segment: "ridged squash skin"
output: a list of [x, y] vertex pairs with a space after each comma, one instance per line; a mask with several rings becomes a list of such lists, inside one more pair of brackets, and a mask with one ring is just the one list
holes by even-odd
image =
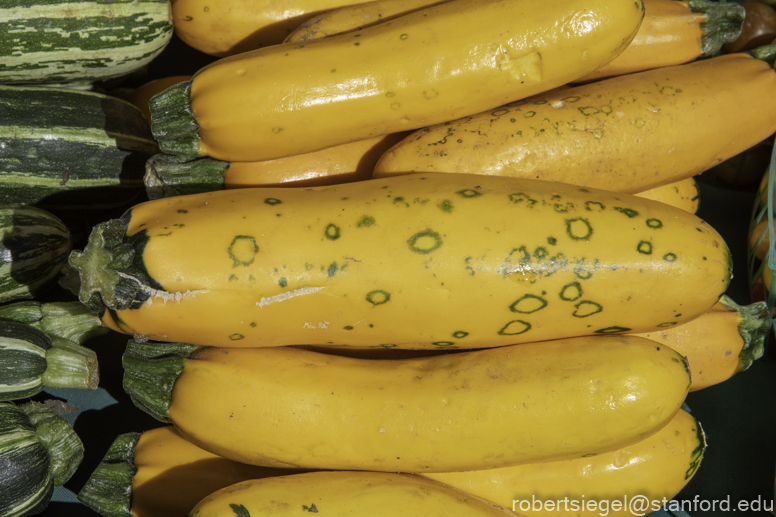
[[13, 83], [62, 83], [76, 81], [95, 81], [126, 75], [147, 65], [165, 48], [173, 34], [169, 0], [135, 0], [123, 1], [101, 0], [59, 1], [45, 0], [7, 0], [0, 5], [0, 84]]
[[[628, 505], [615, 506], [614, 501], [628, 501], [638, 496], [646, 497], [648, 512], [658, 510], [666, 500], [671, 500], [691, 479], [700, 465], [706, 444], [704, 433], [695, 418], [681, 409], [668, 424], [646, 439], [624, 448], [588, 457], [562, 461], [535, 463], [482, 471], [422, 474], [426, 477], [508, 508], [527, 517], [550, 517], [563, 513], [577, 517], [601, 517], [601, 511], [612, 517], [633, 517]], [[542, 505], [549, 501], [561, 501], [560, 505], [553, 507]], [[602, 506], [590, 505], [592, 501], [600, 501]]]
[[416, 131], [386, 153], [375, 167], [375, 177], [426, 172], [470, 173], [519, 177], [565, 182], [623, 192], [635, 193], [696, 175], [751, 147], [776, 131], [776, 98], [770, 94], [776, 87], [776, 76], [772, 64], [748, 54], [731, 54], [682, 65], [615, 77], [532, 99]]
[[235, 1], [217, 0], [175, 0], [172, 4], [172, 13], [176, 35], [188, 45], [200, 51], [214, 56], [223, 57], [281, 43], [288, 34], [307, 18], [321, 12], [356, 3], [362, 0], [295, 0], [291, 2], [279, 0], [239, 0]]
[[642, 440], [667, 424], [683, 404], [691, 379], [683, 357], [671, 349], [643, 338], [628, 336], [594, 336], [400, 360], [355, 359], [288, 347], [240, 348], [197, 347], [182, 358], [180, 373], [164, 378], [146, 375], [151, 364], [163, 358], [140, 357], [150, 347], [162, 355], [170, 348], [168, 344], [129, 345], [124, 357], [124, 387], [139, 407], [176, 426], [181, 435], [208, 451], [233, 460], [262, 466], [405, 472], [447, 472], [488, 469], [533, 462], [562, 460], [617, 449]]
[[343, 516], [368, 515], [374, 517], [392, 517], [398, 515], [422, 516], [441, 515], [453, 517], [514, 517], [512, 512], [472, 496], [429, 480], [405, 474], [350, 472], [317, 472], [242, 482], [218, 491], [202, 500], [190, 513], [190, 517], [231, 517], [235, 515], [257, 517], [279, 517], [303, 515], [307, 512]]
[[643, 16], [642, 0], [463, 0], [441, 4], [362, 31], [301, 44], [277, 45], [225, 58], [200, 70], [191, 81], [190, 91], [167, 91], [181, 101], [169, 104], [161, 97], [159, 106], [151, 108], [154, 131], [164, 153], [187, 155], [206, 155], [225, 161], [259, 161], [301, 154], [357, 140], [414, 129], [477, 113], [560, 86], [601, 66], [622, 51], [635, 34]]
[[423, 174], [304, 189], [238, 189], [161, 199], [135, 206], [120, 220], [97, 226], [84, 252], [73, 252], [69, 261], [81, 272], [81, 301], [103, 312], [103, 321], [113, 329], [155, 340], [221, 346], [338, 345], [419, 348], [477, 348], [613, 332], [643, 332], [677, 324], [710, 309], [726, 289], [732, 273], [728, 248], [719, 234], [699, 218], [668, 205], [627, 195], [550, 182], [466, 175]]

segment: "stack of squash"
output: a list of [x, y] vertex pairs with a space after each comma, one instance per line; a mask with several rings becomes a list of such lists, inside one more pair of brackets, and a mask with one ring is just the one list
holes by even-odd
[[[287, 516], [299, 512], [359, 515], [539, 515], [564, 501], [573, 513], [630, 515], [634, 499], [655, 511], [679, 492], [699, 467], [706, 443], [700, 425], [682, 407], [688, 392], [722, 382], [758, 359], [771, 322], [765, 303], [739, 306], [725, 295], [732, 273], [731, 253], [720, 234], [695, 215], [699, 196], [693, 177], [776, 133], [775, 46], [717, 57], [720, 47], [739, 36], [744, 14], [741, 6], [696, 0], [526, 0], [378, 1], [320, 14], [338, 6], [300, 6], [305, 15], [254, 23], [251, 37], [213, 32], [224, 15], [204, 4], [179, 0], [167, 12], [183, 40], [222, 58], [148, 99], [146, 90], [133, 96], [140, 110], [106, 95], [14, 85], [0, 90], [0, 108], [23, 114], [24, 103], [66, 105], [46, 123], [82, 146], [49, 169], [63, 175], [27, 203], [57, 208], [68, 182], [84, 181], [69, 194], [93, 199], [90, 180], [120, 205], [133, 202], [142, 168], [149, 201], [132, 205], [120, 216], [95, 223], [84, 249], [71, 252], [68, 263], [79, 274], [78, 303], [99, 317], [97, 326], [133, 336], [123, 357], [125, 389], [137, 406], [170, 426], [119, 436], [78, 497], [102, 515]], [[44, 149], [3, 163], [20, 185]], [[160, 52], [172, 27], [160, 21], [144, 41]], [[46, 505], [10, 502], [8, 515], [29, 515]], [[85, 112], [66, 103], [83, 94]], [[88, 174], [104, 166], [113, 176]]]

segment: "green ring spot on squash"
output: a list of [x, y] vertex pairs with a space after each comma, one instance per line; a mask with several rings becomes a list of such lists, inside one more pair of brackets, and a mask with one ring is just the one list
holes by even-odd
[[453, 208], [453, 203], [449, 200], [446, 199], [437, 204], [437, 207], [441, 209], [443, 211], [448, 213], [452, 212]]
[[369, 292], [366, 296], [366, 300], [373, 305], [381, 305], [388, 302], [391, 298], [391, 294], [386, 291], [382, 290], [376, 290]]
[[540, 260], [546, 258], [549, 254], [545, 247], [537, 247], [534, 252], [534, 257]]
[[625, 327], [613, 326], [612, 327], [608, 327], [604, 328], [594, 331], [595, 333], [604, 334], [612, 333], [627, 332], [633, 330]]
[[349, 325], [342, 328], [345, 330], [353, 330], [354, 327]]
[[509, 109], [501, 108], [491, 112], [491, 115], [494, 116], [498, 117], [506, 114], [509, 113]]
[[252, 236], [239, 235], [234, 237], [234, 238], [227, 250], [229, 256], [233, 261], [233, 267], [242, 266], [248, 266], [254, 262], [256, 253], [258, 253], [259, 248], [255, 240]]
[[417, 253], [427, 254], [439, 248], [442, 244], [442, 240], [438, 233], [430, 229], [425, 230], [417, 233], [407, 240], [407, 242], [411, 250]]
[[282, 203], [282, 201], [276, 198], [266, 198], [264, 201], [264, 203], [272, 206]]
[[575, 310], [572, 314], [574, 317], [581, 318], [589, 317], [602, 311], [603, 307], [598, 303], [586, 300], [578, 302], [575, 306]]
[[514, 193], [509, 195], [510, 201], [516, 204], [520, 203], [525, 202], [528, 207], [533, 207], [538, 201], [523, 193]]
[[287, 285], [287, 279], [284, 277], [283, 277], [278, 280], [279, 287], [285, 288]]
[[241, 334], [237, 333], [236, 333], [229, 336], [229, 339], [233, 341], [240, 340], [244, 339], [245, 336]]
[[509, 307], [511, 311], [524, 314], [529, 314], [542, 309], [547, 306], [547, 301], [539, 296], [531, 294], [526, 294], [514, 302]]
[[640, 214], [636, 211], [628, 208], [618, 207], [614, 207], [613, 209], [622, 213], [628, 217], [628, 218], [632, 218], [637, 216]]
[[639, 253], [648, 255], [652, 254], [652, 245], [650, 242], [646, 241], [640, 241], [637, 247], [637, 250]]
[[663, 259], [667, 262], [672, 263], [676, 261], [677, 259], [677, 255], [669, 252], [663, 256]]
[[176, 211], [178, 212], [176, 213], [184, 214], [188, 213], [188, 211], [184, 209], [180, 209]]
[[[562, 300], [567, 301], [575, 301], [581, 297], [583, 293], [582, 287], [579, 283], [575, 281], [564, 286], [561, 291], [559, 295]], [[569, 290], [573, 290], [570, 293]]]
[[594, 211], [593, 206], [596, 206], [596, 210], [600, 212], [601, 211], [605, 210], [605, 206], [601, 203], [597, 201], [589, 201], [585, 202], [585, 209], [588, 211]]
[[663, 224], [659, 219], [651, 218], [646, 220], [646, 225], [650, 228], [656, 229], [661, 228], [662, 228]]
[[593, 274], [592, 270], [587, 269], [584, 263], [581, 263], [575, 266], [573, 270], [573, 274], [578, 278], [582, 280], [586, 280], [591, 278]]
[[357, 222], [357, 227], [369, 227], [376, 223], [374, 217], [369, 216], [365, 215]]
[[381, 347], [386, 348], [393, 348], [397, 346], [396, 344], [380, 344]]
[[675, 325], [679, 322], [675, 322], [666, 322], [656, 325], [658, 327], [670, 327]]
[[593, 232], [593, 229], [587, 219], [582, 218], [566, 219], [566, 232], [569, 237], [575, 240], [584, 240], [589, 239]]
[[500, 335], [510, 335], [508, 336], [518, 335], [526, 332], [531, 329], [531, 324], [527, 322], [520, 320], [513, 320], [509, 322], [497, 332]]
[[478, 197], [482, 195], [482, 193], [476, 190], [472, 189], [465, 189], [455, 192], [462, 197], [467, 198], [471, 198]]
[[469, 333], [465, 331], [457, 331], [452, 334], [452, 335], [454, 338], [459, 339], [466, 337]]
[[332, 240], [337, 240], [340, 236], [340, 231], [339, 227], [331, 223], [326, 227], [325, 232], [324, 232], [327, 239]]
[[553, 237], [551, 236], [547, 238], [548, 245], [549, 244], [554, 246], [555, 244], [556, 246], [557, 240]]
[[433, 345], [441, 347], [445, 347], [454, 346], [455, 344], [454, 342], [444, 341], [438, 341], [436, 342], [432, 342]]

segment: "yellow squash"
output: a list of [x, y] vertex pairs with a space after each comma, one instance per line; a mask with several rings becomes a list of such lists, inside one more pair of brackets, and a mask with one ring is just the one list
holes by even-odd
[[343, 6], [356, 3], [362, 0], [295, 0], [291, 2], [280, 0], [175, 0], [172, 4], [172, 12], [175, 34], [188, 45], [207, 54], [222, 57], [281, 43], [285, 37], [303, 21], [313, 15]]
[[457, 0], [425, 9], [358, 32], [304, 43], [277, 45], [220, 60], [200, 70], [189, 83], [170, 88], [152, 100], [153, 131], [164, 153], [189, 156], [206, 155], [225, 161], [259, 161], [297, 155], [354, 141], [417, 128], [480, 112], [560, 86], [603, 65], [622, 51], [635, 34], [643, 16], [642, 0]]
[[412, 472], [445, 472], [489, 469], [532, 462], [568, 459], [618, 449], [648, 437], [668, 423], [683, 403], [691, 381], [685, 360], [670, 348], [636, 336], [594, 336], [400, 360], [373, 360], [348, 358], [289, 347], [249, 348], [198, 347], [184, 344], [130, 342], [123, 357], [124, 388], [138, 406], [160, 420], [173, 423], [183, 436], [206, 450], [233, 460], [262, 466]]
[[144, 181], [149, 199], [224, 189], [256, 187], [304, 187], [337, 184], [370, 179], [377, 160], [393, 145], [403, 138], [408, 133], [397, 133], [349, 143], [301, 155], [258, 162], [226, 162], [205, 157], [194, 160], [181, 160], [174, 156], [158, 154], [147, 161]]
[[639, 197], [659, 201], [684, 210], [695, 215], [700, 205], [700, 192], [695, 178], [691, 177], [680, 181], [653, 188], [636, 194]]
[[485, 501], [430, 480], [406, 474], [349, 472], [315, 472], [239, 483], [218, 491], [202, 500], [190, 513], [190, 517], [287, 517], [319, 513], [323, 515], [385, 517], [408, 516], [487, 517], [514, 517], [514, 513]]
[[765, 339], [771, 327], [771, 321], [766, 303], [759, 302], [744, 306], [740, 306], [727, 296], [723, 296], [717, 304], [704, 314], [686, 323], [663, 330], [639, 334], [638, 335], [669, 346], [688, 359], [693, 381], [690, 391], [698, 390], [725, 381], [737, 373], [748, 369], [752, 362], [762, 356]]
[[707, 58], [718, 54], [724, 44], [734, 41], [742, 31], [745, 15], [744, 7], [734, 2], [729, 3], [700, 0], [679, 1], [675, 0], [645, 0], [645, 18], [636, 36], [623, 53], [607, 64], [576, 82], [584, 82], [662, 67], [684, 64], [700, 58]]
[[776, 77], [772, 64], [776, 46], [760, 47], [757, 57], [747, 54], [731, 54], [687, 64], [616, 77], [566, 90], [416, 131], [386, 153], [375, 167], [375, 177], [425, 172], [469, 173], [543, 179], [630, 193], [639, 192], [699, 174], [761, 141], [776, 131]]
[[711, 308], [726, 289], [731, 276], [730, 252], [716, 230], [692, 214], [648, 199], [551, 182], [457, 174], [424, 174], [301, 189], [236, 189], [159, 199], [134, 206], [121, 219], [97, 224], [84, 251], [71, 254], [70, 263], [80, 271], [81, 299], [113, 329], [155, 340], [242, 347], [306, 344], [422, 348], [478, 348], [602, 333], [645, 332], [687, 321]]
[[680, 410], [670, 422], [656, 433], [642, 441], [618, 450], [578, 459], [529, 464], [481, 471], [427, 474], [423, 476], [511, 509], [527, 517], [550, 517], [560, 515], [572, 515], [576, 517], [633, 517], [627, 502], [637, 497], [645, 497], [647, 513], [657, 510], [680, 491], [693, 476], [700, 464], [706, 444], [704, 434], [700, 426], [689, 413]]
[[283, 43], [297, 43], [346, 33], [373, 26], [416, 11], [435, 5], [446, 2], [451, 0], [373, 0], [367, 2], [343, 7], [312, 17], [297, 28], [286, 37]]
[[139, 433], [130, 433], [118, 436], [102, 460], [78, 495], [80, 501], [102, 515], [116, 515], [119, 507], [122, 515], [137, 517], [186, 517], [191, 509], [203, 498], [219, 489], [244, 480], [293, 474], [299, 470], [267, 468], [232, 461], [210, 453], [194, 445], [180, 436], [173, 426], [165, 426]]

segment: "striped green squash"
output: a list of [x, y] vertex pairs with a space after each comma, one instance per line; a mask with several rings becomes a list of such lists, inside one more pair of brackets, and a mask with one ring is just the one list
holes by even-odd
[[55, 216], [43, 210], [33, 207], [8, 207], [0, 206], [0, 303], [21, 299], [31, 299], [55, 280], [61, 268], [66, 262], [71, 245], [70, 234], [66, 226]]
[[40, 514], [46, 507], [52, 495], [54, 486], [62, 485], [70, 478], [82, 461], [84, 452], [82, 443], [70, 425], [43, 404], [33, 402], [19, 406], [9, 403], [0, 403], [0, 481], [0, 514], [4, 517], [17, 517]]
[[173, 28], [169, 0], [0, 0], [0, 83], [92, 81], [125, 75], [144, 66], [162, 51], [171, 38]]
[[143, 192], [143, 178], [146, 160], [158, 150], [148, 123], [136, 106], [117, 98], [96, 93], [65, 89], [28, 86], [0, 86], [0, 205], [29, 204], [48, 209], [86, 209], [109, 208], [125, 205]]

